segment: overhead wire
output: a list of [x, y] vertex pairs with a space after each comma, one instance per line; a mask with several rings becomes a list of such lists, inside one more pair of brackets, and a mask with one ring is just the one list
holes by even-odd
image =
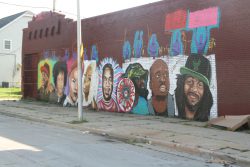
[[[27, 8], [42, 9], [52, 10], [52, 8], [46, 7], [32, 6], [27, 5], [23, 5], [11, 3], [4, 2], [0, 2], [0, 4], [8, 5], [13, 6], [22, 7]], [[60, 10], [56, 9], [57, 12], [64, 14], [72, 15], [73, 16], [78, 16], [76, 14], [65, 11]], [[80, 16], [83, 18], [86, 18], [82, 16]]]
[[4, 2], [0, 2], [2, 4], [13, 6], [24, 7], [30, 8], [34, 8], [39, 9], [37, 8], [43, 9], [47, 9], [51, 10], [52, 9], [48, 7], [44, 7], [32, 6], [26, 5], [22, 5], [11, 3]]

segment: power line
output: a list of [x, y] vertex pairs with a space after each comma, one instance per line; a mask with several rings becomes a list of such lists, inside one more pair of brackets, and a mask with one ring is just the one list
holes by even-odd
[[[0, 2], [0, 4], [8, 5], [13, 6], [21, 7], [30, 8], [39, 9], [43, 9], [52, 10], [52, 8], [46, 7], [31, 6], [27, 5], [22, 5], [10, 3], [4, 2]], [[56, 9], [56, 11], [61, 13], [71, 15], [76, 16], [76, 14], [65, 11], [60, 10]], [[84, 18], [86, 17], [80, 16], [83, 18]]]
[[2, 4], [13, 6], [23, 7], [30, 8], [43, 9], [47, 9], [51, 10], [51, 8], [45, 7], [32, 6], [24, 5], [15, 4], [3, 2], [0, 2]]

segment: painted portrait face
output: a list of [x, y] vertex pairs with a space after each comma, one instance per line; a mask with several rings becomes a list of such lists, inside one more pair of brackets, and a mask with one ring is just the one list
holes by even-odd
[[135, 79], [137, 87], [140, 89], [144, 89], [145, 87], [145, 82], [144, 78], [140, 77], [139, 79], [139, 77]]
[[92, 76], [93, 70], [90, 64], [87, 68], [86, 73], [84, 74], [83, 89], [84, 94], [87, 95], [89, 94], [91, 82], [91, 78]]
[[113, 69], [111, 67], [107, 66], [105, 68], [104, 66], [103, 73], [103, 96], [106, 101], [109, 101], [111, 98], [111, 96], [113, 88]]
[[77, 68], [74, 68], [70, 74], [69, 78], [70, 92], [70, 97], [73, 102], [76, 102], [78, 97], [78, 75]]
[[186, 97], [187, 103], [192, 106], [193, 106], [199, 103], [201, 100], [203, 96], [204, 92], [204, 83], [196, 78], [191, 76], [189, 76], [185, 79], [184, 86], [184, 93]]
[[47, 86], [49, 81], [49, 77], [47, 73], [43, 72], [42, 73], [42, 78], [41, 83], [42, 81], [42, 87], [46, 87]]
[[57, 79], [57, 86], [56, 84], [57, 92], [58, 96], [61, 97], [63, 95], [64, 87], [64, 75], [65, 75], [63, 71], [59, 72], [56, 79]]
[[150, 87], [152, 91], [153, 96], [166, 96], [168, 95], [169, 87], [169, 73], [167, 64], [162, 60], [159, 59], [155, 61], [150, 70], [150, 77], [151, 75], [150, 83]]

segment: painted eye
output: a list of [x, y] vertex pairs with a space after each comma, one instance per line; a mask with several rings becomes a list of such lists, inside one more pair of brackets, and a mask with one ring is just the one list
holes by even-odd
[[193, 80], [189, 79], [187, 81], [186, 79], [186, 84], [191, 85], [193, 84]]
[[160, 78], [160, 73], [156, 73], [156, 78]]
[[200, 87], [204, 87], [204, 86], [203, 82], [199, 82], [198, 85]]

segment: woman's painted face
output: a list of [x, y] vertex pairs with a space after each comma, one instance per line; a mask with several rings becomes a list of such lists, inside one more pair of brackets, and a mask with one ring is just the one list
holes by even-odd
[[43, 72], [42, 73], [42, 77], [41, 84], [42, 82], [42, 87], [46, 87], [49, 81], [49, 77], [47, 73]]
[[76, 102], [78, 97], [78, 78], [77, 74], [78, 76], [77, 68], [74, 68], [71, 73], [69, 77], [70, 91], [70, 97], [73, 102]]
[[85, 94], [89, 94], [91, 82], [92, 72], [92, 68], [90, 67], [88, 68], [87, 69], [87, 70], [84, 76], [83, 91]]
[[56, 84], [57, 92], [58, 96], [61, 97], [63, 95], [64, 87], [64, 75], [65, 75], [63, 71], [59, 72], [59, 74], [57, 76], [57, 86]]

